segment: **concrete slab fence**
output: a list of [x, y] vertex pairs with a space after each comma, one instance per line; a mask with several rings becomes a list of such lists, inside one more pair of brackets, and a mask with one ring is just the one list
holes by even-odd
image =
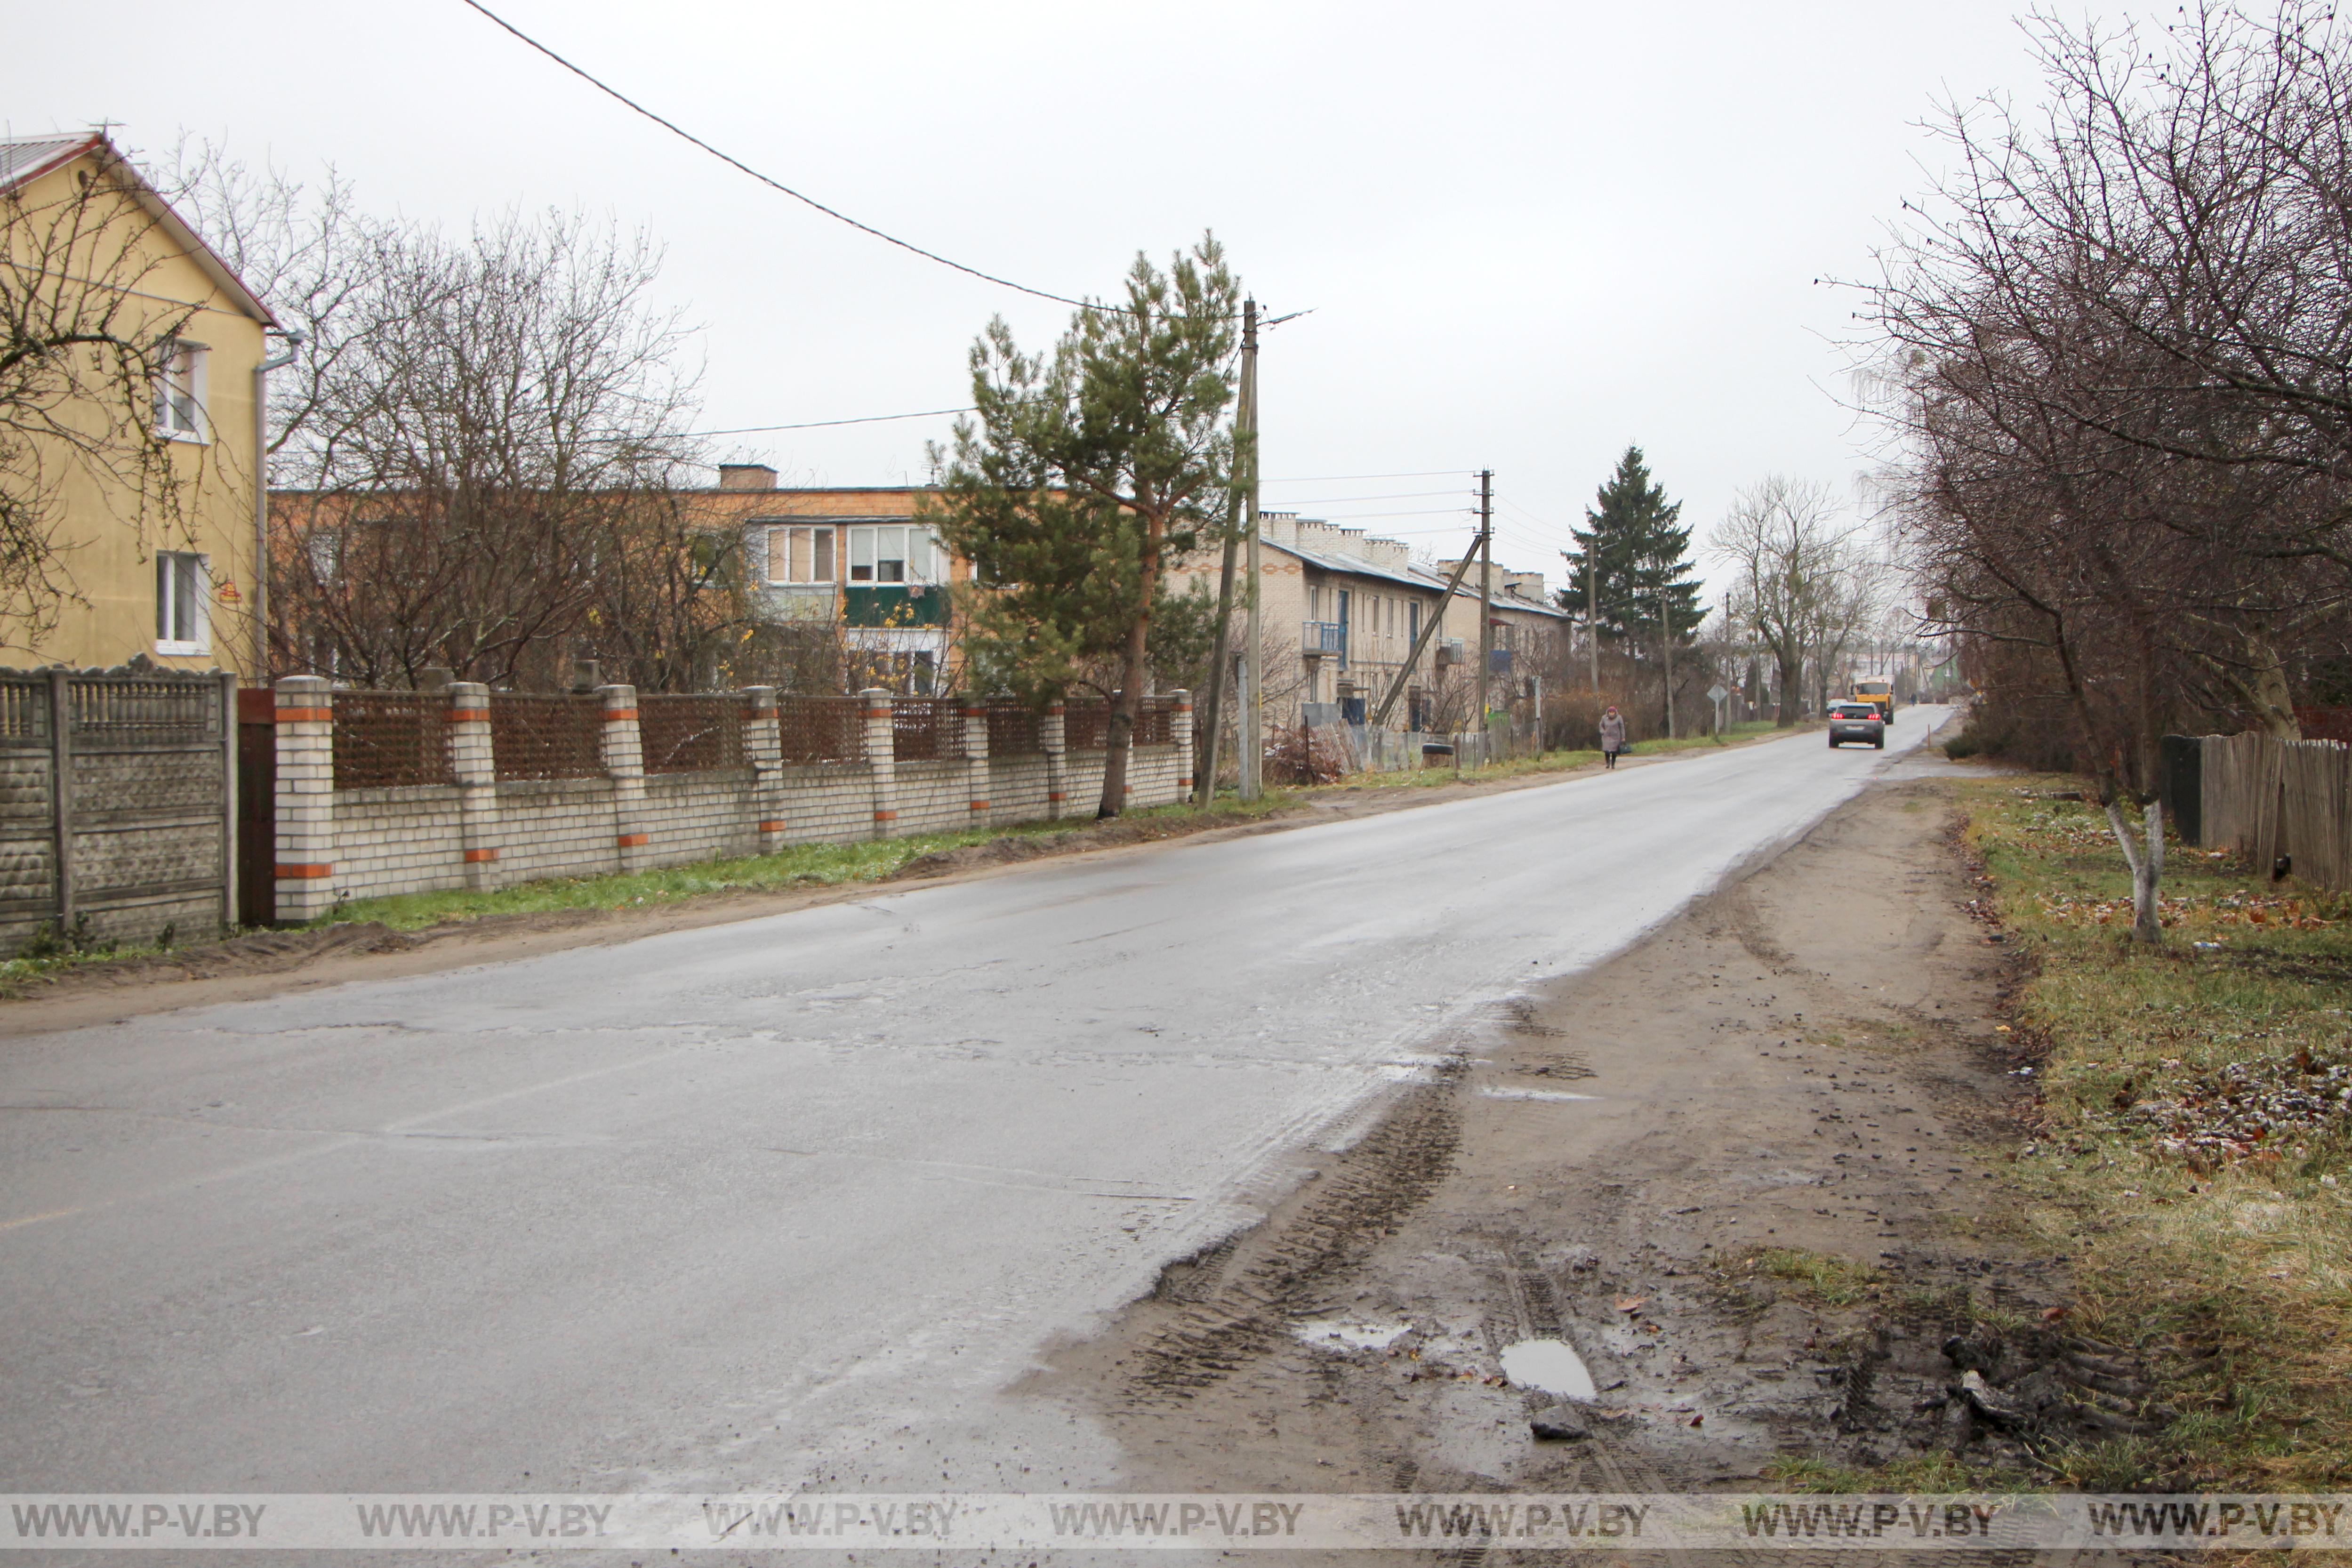
[[45, 930], [68, 943], [146, 943], [172, 933], [184, 941], [211, 940], [236, 918], [236, 677], [139, 668], [59, 669], [0, 671], [0, 957], [16, 956]]

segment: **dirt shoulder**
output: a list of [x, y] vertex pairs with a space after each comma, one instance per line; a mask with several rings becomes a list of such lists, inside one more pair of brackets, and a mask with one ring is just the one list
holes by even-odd
[[[1998, 1173], [2013, 1155], [2027, 1096], [1995, 1017], [2010, 961], [1973, 921], [1947, 784], [1920, 780], [1875, 784], [1789, 851], [1608, 964], [1511, 998], [1353, 1145], [1308, 1157], [1297, 1189], [1258, 1227], [1178, 1267], [1099, 1340], [1066, 1350], [1029, 1391], [1080, 1405], [1122, 1443], [1129, 1483], [1140, 1490], [1653, 1489], [1838, 1483], [1840, 1469], [1895, 1464], [1921, 1482], [2029, 1465], [2019, 1425], [1988, 1413], [2032, 1405], [2054, 1379], [2075, 1390], [2100, 1348], [2063, 1341], [2046, 1315], [2066, 1296], [2065, 1261], [2012, 1244]], [[1585, 1440], [1536, 1440], [1529, 1415], [1554, 1402], [1504, 1352], [1527, 1341], [1563, 1341], [1590, 1372]], [[1977, 1366], [1987, 1405], [1948, 1392]]]
[[[874, 895], [875, 881], [702, 893], [639, 909], [602, 907], [484, 916], [403, 931], [368, 921], [261, 932], [172, 952], [83, 963], [22, 983], [16, 994], [0, 994], [0, 1039], [95, 1025], [186, 1007], [252, 1000], [293, 990], [437, 972], [751, 919]], [[911, 860], [884, 880], [896, 885], [944, 881], [1005, 873], [1041, 858], [1138, 852], [1176, 838], [1225, 839], [1555, 784], [1599, 771], [1596, 764], [1487, 780], [1412, 786], [1335, 785], [1304, 792], [1271, 810], [1146, 813], [1108, 822], [1076, 821], [1066, 831], [1007, 836]], [[1623, 760], [1622, 768], [1666, 765], [1685, 757], [1715, 754], [1717, 748], [1702, 747]], [[1724, 751], [1781, 737], [1766, 735], [1730, 741]]]

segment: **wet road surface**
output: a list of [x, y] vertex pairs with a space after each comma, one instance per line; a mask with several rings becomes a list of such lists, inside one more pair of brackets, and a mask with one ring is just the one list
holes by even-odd
[[1027, 1489], [1118, 1484], [1110, 1445], [1056, 1405], [1004, 1393], [1058, 1338], [1086, 1333], [1179, 1258], [1255, 1217], [1318, 1144], [1346, 1139], [1390, 1086], [1464, 1039], [1516, 988], [1612, 954], [1743, 864], [1801, 834], [1928, 733], [1940, 710], [1906, 710], [1885, 752], [1827, 750], [1818, 734], [1263, 837], [1125, 851], [511, 963], [286, 995], [0, 1044], [0, 1468], [13, 1490], [743, 1490], [803, 1485]]

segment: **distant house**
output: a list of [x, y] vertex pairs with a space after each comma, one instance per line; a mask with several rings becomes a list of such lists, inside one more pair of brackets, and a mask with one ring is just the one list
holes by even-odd
[[761, 616], [774, 625], [837, 634], [856, 679], [879, 683], [905, 694], [922, 695], [940, 689], [953, 668], [951, 584], [971, 580], [969, 565], [953, 558], [931, 531], [915, 521], [918, 488], [777, 489], [775, 470], [757, 464], [722, 465], [717, 489], [699, 493], [698, 507], [718, 524], [740, 530], [753, 598]]
[[[1453, 563], [1416, 562], [1407, 545], [1290, 512], [1261, 514], [1261, 618], [1266, 642], [1268, 720], [1287, 725], [1304, 718], [1364, 723], [1376, 712], [1429, 619], [1440, 621], [1387, 721], [1394, 729], [1472, 726], [1479, 635], [1479, 576], [1475, 564], [1449, 599], [1445, 591]], [[1495, 668], [1489, 682], [1490, 700], [1501, 709], [1519, 699], [1569, 619], [1547, 601], [1541, 574], [1510, 571], [1499, 563], [1494, 569]], [[1213, 552], [1202, 552], [1176, 574], [1214, 583], [1220, 565]]]
[[[100, 133], [0, 138], [0, 229], [16, 310], [31, 289], [37, 309], [79, 308], [94, 297], [112, 308], [110, 331], [141, 343], [147, 387], [131, 389], [127, 414], [90, 393], [88, 409], [58, 416], [80, 433], [81, 444], [41, 432], [26, 437], [27, 463], [11, 466], [47, 494], [68, 597], [57, 604], [54, 627], [0, 617], [0, 664], [117, 665], [142, 655], [164, 667], [230, 668], [251, 677], [261, 666], [257, 610], [259, 437], [255, 410], [271, 312]], [[89, 443], [127, 443], [132, 453], [92, 453]]]

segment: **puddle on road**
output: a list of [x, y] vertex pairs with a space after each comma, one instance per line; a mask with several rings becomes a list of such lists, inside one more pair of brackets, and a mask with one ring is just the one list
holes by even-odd
[[1557, 1396], [1591, 1403], [1597, 1397], [1594, 1382], [1581, 1357], [1570, 1345], [1558, 1339], [1536, 1339], [1518, 1342], [1501, 1351], [1501, 1368], [1511, 1384]]
[[1477, 1091], [1480, 1097], [1496, 1100], [1558, 1102], [1595, 1100], [1601, 1097], [1568, 1091], [1489, 1086], [1481, 1086]]
[[1318, 1320], [1300, 1322], [1294, 1327], [1294, 1334], [1307, 1343], [1327, 1347], [1336, 1345], [1350, 1349], [1385, 1349], [1412, 1331], [1409, 1323], [1344, 1320]]

